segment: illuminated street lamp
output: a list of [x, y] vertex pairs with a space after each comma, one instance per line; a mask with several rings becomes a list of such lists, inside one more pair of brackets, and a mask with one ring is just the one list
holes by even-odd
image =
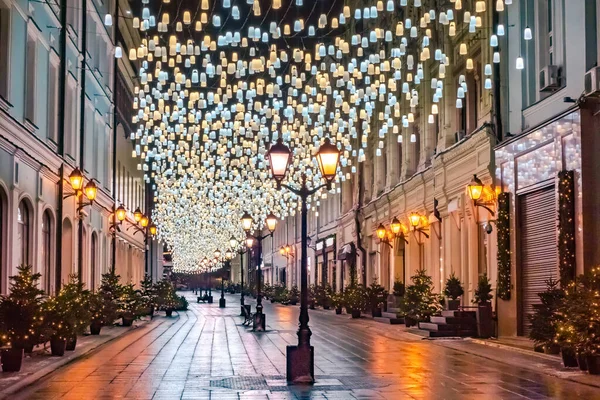
[[140, 222], [143, 216], [143, 214], [140, 209], [139, 207], [133, 212], [135, 222], [138, 223]]
[[287, 380], [294, 383], [306, 384], [314, 382], [314, 349], [310, 344], [311, 331], [308, 325], [309, 320], [308, 311], [308, 281], [307, 266], [308, 262], [307, 253], [308, 246], [307, 205], [307, 199], [323, 187], [331, 188], [331, 184], [336, 175], [340, 157], [340, 153], [336, 146], [332, 144], [327, 137], [316, 155], [322, 177], [325, 179], [326, 183], [310, 190], [307, 186], [307, 176], [303, 172], [301, 185], [298, 189], [281, 183], [285, 177], [291, 156], [291, 150], [284, 145], [280, 137], [276, 145], [272, 146], [268, 153], [272, 176], [276, 180], [278, 189], [283, 186], [298, 196], [301, 200], [301, 300], [297, 346], [287, 346]]
[[253, 219], [251, 215], [246, 212], [242, 217], [241, 219], [242, 225], [242, 229], [243, 227], [244, 231], [248, 232], [251, 230], [253, 222]]
[[[484, 199], [482, 197], [485, 187], [481, 180], [474, 174], [472, 179], [467, 188], [467, 192], [475, 207], [481, 207], [485, 209], [494, 217], [495, 213], [491, 208], [495, 203], [495, 199], [487, 201]], [[489, 191], [494, 194], [493, 190]]]
[[[418, 213], [414, 212], [413, 212], [409, 214], [409, 220], [414, 232], [418, 232], [422, 234], [427, 238], [429, 238], [428, 228], [427, 224], [426, 220], [427, 221], [426, 217], [425, 217]], [[422, 222], [425, 221], [425, 223]]]
[[276, 226], [278, 221], [276, 216], [272, 213], [268, 215], [266, 219], [266, 224], [269, 231], [272, 232], [275, 230]]

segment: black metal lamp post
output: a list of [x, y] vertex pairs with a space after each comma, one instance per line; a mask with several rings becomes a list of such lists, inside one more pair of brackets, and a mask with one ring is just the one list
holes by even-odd
[[283, 186], [300, 197], [301, 202], [301, 300], [297, 346], [287, 346], [287, 380], [295, 384], [314, 384], [314, 349], [310, 344], [311, 331], [308, 325], [309, 320], [308, 311], [308, 297], [307, 250], [308, 246], [307, 207], [307, 198], [315, 193], [320, 189], [324, 187], [330, 188], [332, 182], [336, 175], [340, 156], [339, 150], [327, 137], [316, 155], [321, 174], [325, 179], [326, 183], [310, 190], [307, 186], [307, 177], [303, 173], [300, 189], [280, 183], [285, 177], [291, 157], [291, 151], [283, 142], [280, 137], [276, 144], [272, 146], [268, 153], [272, 175], [277, 182], [278, 189]]
[[256, 245], [258, 246], [257, 250], [258, 257], [256, 278], [257, 292], [257, 300], [256, 311], [253, 318], [253, 331], [257, 331], [262, 332], [266, 330], [266, 319], [263, 312], [261, 287], [262, 287], [261, 271], [262, 257], [262, 241], [268, 237], [272, 237], [277, 223], [277, 218], [274, 214], [269, 214], [266, 219], [266, 224], [270, 234], [262, 235], [258, 234], [252, 235], [249, 233], [252, 227], [253, 221], [252, 217], [246, 212], [242, 218], [242, 225], [247, 234], [246, 244], [249, 249]]
[[245, 315], [243, 308], [245, 307], [244, 300], [244, 281], [243, 262], [244, 256], [247, 252], [244, 246], [239, 246], [238, 240], [234, 236], [230, 240], [230, 245], [232, 249], [237, 249], [237, 252], [240, 256], [240, 263], [241, 285], [241, 295], [240, 299], [241, 311], [240, 315], [242, 316]]
[[226, 250], [223, 265], [223, 269], [221, 279], [221, 297], [219, 300], [219, 308], [225, 308], [226, 306], [226, 300], [224, 296], [224, 283], [226, 275], [227, 270], [230, 268], [230, 261], [232, 257], [232, 253], [231, 250]]

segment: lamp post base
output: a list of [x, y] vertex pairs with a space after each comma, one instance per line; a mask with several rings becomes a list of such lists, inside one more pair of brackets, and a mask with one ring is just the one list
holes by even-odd
[[219, 301], [219, 308], [225, 308], [226, 306], [226, 299], [224, 298], [220, 298]]
[[314, 375], [314, 346], [293, 346], [289, 345], [286, 350], [287, 361], [286, 372], [287, 382], [294, 384], [312, 384], [315, 382]]
[[256, 313], [254, 314], [253, 321], [253, 331], [258, 332], [264, 332], [266, 329], [266, 315], [262, 313]]

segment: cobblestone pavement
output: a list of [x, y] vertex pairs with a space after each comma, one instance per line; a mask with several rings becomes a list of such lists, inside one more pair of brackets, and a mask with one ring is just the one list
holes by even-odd
[[[190, 303], [190, 310], [172, 318], [158, 317], [154, 322], [113, 341], [92, 354], [64, 367], [12, 398], [19, 399], [311, 399], [545, 399], [600, 399], [600, 389], [501, 363], [424, 341], [396, 326], [380, 324], [366, 320], [352, 320], [346, 315], [336, 315], [328, 311], [310, 311], [313, 344], [315, 348], [315, 370], [317, 381], [313, 387], [289, 387], [285, 380], [285, 345], [296, 343], [298, 307], [265, 304], [268, 333], [255, 333], [241, 324], [239, 297], [227, 295], [227, 308], [219, 310], [217, 295], [212, 305]], [[190, 300], [195, 297], [187, 293]]]

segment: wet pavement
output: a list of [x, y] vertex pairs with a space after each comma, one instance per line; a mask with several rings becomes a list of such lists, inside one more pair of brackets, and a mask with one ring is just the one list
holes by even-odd
[[[314, 399], [600, 399], [600, 389], [548, 375], [528, 368], [511, 365], [435, 344], [408, 333], [401, 327], [376, 323], [368, 319], [353, 320], [347, 315], [335, 315], [332, 311], [310, 310], [312, 342], [315, 348], [315, 364], [316, 384], [310, 387], [287, 386], [285, 379], [285, 347], [297, 342], [298, 307], [265, 304], [268, 332], [255, 333], [242, 324], [243, 318], [239, 317], [239, 296], [227, 295], [227, 308], [220, 310], [216, 294], [214, 305], [190, 303], [190, 310], [172, 318], [156, 317], [155, 321], [114, 340], [93, 353], [62, 368], [11, 398], [21, 399]], [[195, 299], [188, 291], [185, 296]]]

